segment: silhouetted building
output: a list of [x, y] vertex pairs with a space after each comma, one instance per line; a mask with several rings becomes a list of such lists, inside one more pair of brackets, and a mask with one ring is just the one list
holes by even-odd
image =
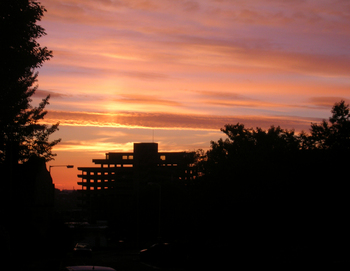
[[[43, 246], [47, 239], [50, 233], [50, 227], [53, 219], [54, 211], [54, 185], [48, 169], [47, 171], [45, 160], [35, 157], [31, 157], [28, 161], [22, 164], [13, 163], [10, 169], [5, 167], [0, 166], [0, 170], [4, 177], [3, 188], [1, 195], [2, 200], [1, 213], [2, 224], [9, 233], [10, 242], [12, 249], [13, 256], [17, 253], [23, 253], [23, 246], [18, 244], [25, 244], [31, 248], [33, 244], [37, 244], [32, 248]], [[34, 252], [30, 248], [26, 253]]]
[[81, 193], [82, 206], [89, 216], [90, 220], [105, 219], [112, 214], [119, 215], [126, 210], [133, 209], [137, 203], [137, 197], [139, 189], [148, 185], [153, 184], [160, 185], [165, 182], [181, 182], [185, 183], [196, 178], [197, 171], [194, 166], [194, 152], [158, 152], [158, 143], [134, 143], [134, 152], [114, 152], [106, 153], [106, 159], [93, 159], [93, 162], [99, 167], [77, 167], [83, 172], [77, 176], [82, 179], [78, 184], [82, 186]]
[[54, 185], [50, 174], [46, 167], [44, 159], [34, 158], [23, 164], [18, 166], [18, 171], [16, 174], [16, 181], [13, 186], [14, 197], [18, 196], [16, 202], [21, 202], [20, 208], [23, 212], [22, 218], [23, 220], [32, 224], [36, 228], [37, 234], [40, 234], [44, 238], [50, 224], [53, 218], [54, 208]]

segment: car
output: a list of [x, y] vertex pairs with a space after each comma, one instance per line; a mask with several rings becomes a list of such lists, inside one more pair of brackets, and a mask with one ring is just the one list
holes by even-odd
[[80, 257], [91, 257], [92, 255], [92, 250], [89, 244], [87, 243], [77, 243], [74, 248], [73, 251], [74, 255]]
[[90, 266], [86, 265], [88, 266], [69, 266], [65, 267], [65, 271], [88, 271], [92, 270], [97, 271], [116, 271], [116, 270], [110, 267], [98, 266]]

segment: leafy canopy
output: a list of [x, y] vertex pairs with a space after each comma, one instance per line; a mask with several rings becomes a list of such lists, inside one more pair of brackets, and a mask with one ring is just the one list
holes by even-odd
[[42, 124], [42, 121], [47, 112], [44, 107], [49, 103], [49, 96], [42, 100], [38, 107], [31, 106], [32, 98], [38, 87], [37, 82], [38, 73], [36, 69], [41, 67], [45, 61], [49, 60], [52, 56], [52, 52], [45, 47], [41, 47], [37, 40], [45, 34], [45, 30], [36, 23], [41, 20], [46, 10], [40, 3], [30, 0], [17, 0], [15, 1], [1, 1], [0, 6], [0, 28], [3, 38], [0, 44], [0, 57], [1, 61], [0, 70], [0, 78], [1, 82], [0, 93], [0, 163], [9, 162], [23, 162], [28, 160], [30, 156], [44, 157], [46, 161], [52, 160], [54, 155], [51, 151], [52, 147], [57, 144], [60, 140], [49, 141], [49, 136], [58, 129], [58, 123], [54, 125], [50, 126]]
[[310, 148], [315, 149], [342, 150], [350, 150], [350, 114], [349, 105], [345, 104], [345, 101], [342, 100], [334, 105], [331, 111], [332, 115], [329, 119], [329, 121], [323, 120], [320, 124], [314, 123], [311, 124], [311, 135], [309, 139], [309, 144]]
[[257, 167], [264, 168], [275, 168], [279, 165], [287, 166], [285, 161], [289, 160], [289, 167], [292, 168], [293, 160], [299, 159], [305, 155], [308, 150], [308, 155], [315, 150], [331, 151], [336, 152], [350, 151], [350, 108], [343, 100], [334, 105], [331, 111], [332, 114], [328, 121], [324, 120], [319, 124], [311, 122], [310, 133], [301, 132], [300, 134], [296, 134], [294, 130], [283, 129], [279, 126], [272, 126], [266, 130], [259, 128], [247, 128], [242, 124], [227, 124], [221, 130], [228, 137], [225, 139], [220, 139], [217, 141], [211, 141], [211, 146], [200, 166], [205, 174], [212, 174], [215, 176], [223, 175], [234, 170], [250, 167], [254, 167], [255, 171]]

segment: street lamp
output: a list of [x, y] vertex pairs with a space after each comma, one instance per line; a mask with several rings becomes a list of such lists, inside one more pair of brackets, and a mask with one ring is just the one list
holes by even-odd
[[74, 165], [50, 165], [49, 167], [49, 171], [51, 174], [51, 168], [54, 167], [63, 167], [70, 168], [74, 168]]

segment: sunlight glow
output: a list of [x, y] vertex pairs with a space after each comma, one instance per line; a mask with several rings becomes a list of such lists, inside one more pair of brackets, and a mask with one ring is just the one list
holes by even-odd
[[[350, 43], [350, 18], [347, 13], [349, 6], [348, 0], [338, 0], [336, 5], [330, 1], [302, 1], [297, 5], [292, 1], [269, 1], [265, 0], [223, 1], [205, 0], [196, 2], [167, 0], [129, 1], [40, 0], [48, 11], [40, 23], [47, 33], [38, 42], [53, 51], [54, 57], [39, 69], [39, 88], [33, 100], [37, 105], [45, 95], [51, 94], [50, 105], [44, 121], [49, 124], [60, 122], [62, 141], [57, 147], [58, 153], [68, 160], [67, 153], [85, 156], [86, 152], [129, 148], [132, 141], [150, 141], [150, 129], [166, 133], [168, 137], [158, 137], [165, 149], [195, 149], [210, 145], [211, 136], [219, 136], [220, 128], [229, 123], [243, 123], [248, 127], [261, 127], [265, 129], [272, 125], [279, 125], [283, 128], [308, 131], [311, 122], [317, 122], [328, 117], [332, 104], [341, 100], [350, 101], [349, 53]], [[112, 142], [105, 142], [106, 138], [97, 131], [119, 131]]]

